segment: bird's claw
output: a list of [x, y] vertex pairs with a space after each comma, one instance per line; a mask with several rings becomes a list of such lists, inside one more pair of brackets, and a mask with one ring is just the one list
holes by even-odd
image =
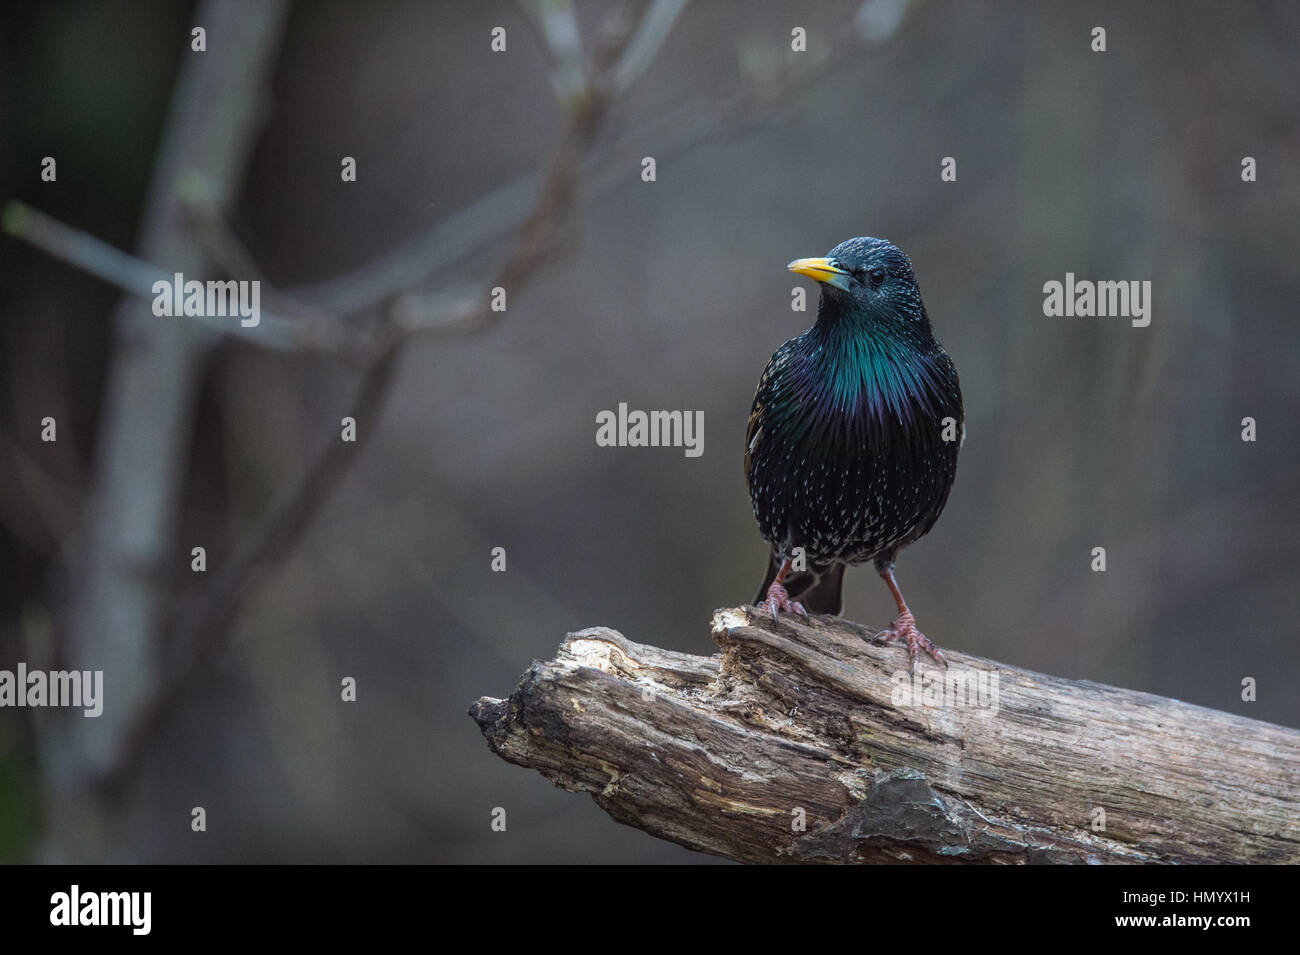
[[790, 599], [788, 592], [782, 585], [774, 582], [769, 587], [766, 598], [760, 607], [769, 612], [774, 623], [778, 621], [778, 615], [779, 611], [791, 612], [800, 614], [806, 621], [810, 620], [809, 614], [801, 603]]
[[872, 638], [873, 643], [905, 642], [910, 660], [909, 676], [914, 674], [918, 660], [919, 653], [922, 649], [931, 657], [946, 668], [948, 664], [941, 650], [920, 632], [910, 611], [905, 611], [887, 628], [876, 633]]

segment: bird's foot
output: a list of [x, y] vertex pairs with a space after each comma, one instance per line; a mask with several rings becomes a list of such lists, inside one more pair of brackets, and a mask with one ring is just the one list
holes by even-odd
[[947, 667], [946, 660], [941, 650], [918, 630], [913, 616], [910, 611], [904, 611], [889, 627], [875, 634], [871, 642], [906, 642], [910, 663], [909, 675], [915, 672], [919, 653], [922, 649], [937, 662]]
[[797, 613], [803, 616], [805, 620], [809, 620], [809, 614], [802, 604], [789, 598], [788, 592], [781, 583], [773, 582], [769, 587], [765, 600], [760, 607], [770, 613], [774, 622], [778, 621], [778, 612]]

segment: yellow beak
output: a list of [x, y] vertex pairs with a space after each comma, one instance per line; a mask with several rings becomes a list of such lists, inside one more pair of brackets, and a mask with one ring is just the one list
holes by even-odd
[[807, 276], [819, 282], [832, 285], [846, 291], [848, 287], [847, 271], [838, 267], [831, 258], [805, 258], [795, 260], [789, 263], [787, 267], [790, 271]]

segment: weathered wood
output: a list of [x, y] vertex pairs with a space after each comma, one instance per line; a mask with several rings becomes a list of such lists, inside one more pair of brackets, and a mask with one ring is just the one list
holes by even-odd
[[1300, 862], [1300, 731], [1142, 693], [1033, 673], [949, 650], [947, 672], [924, 659], [910, 682], [902, 649], [868, 644], [871, 630], [835, 617], [773, 621], [750, 608], [717, 611], [712, 631], [723, 652], [707, 658], [640, 645], [605, 627], [569, 634], [552, 662], [534, 662], [508, 699], [482, 698], [470, 709], [494, 752], [572, 791], [587, 791], [612, 818], [687, 847], [744, 862], [875, 862], [1084, 863]]

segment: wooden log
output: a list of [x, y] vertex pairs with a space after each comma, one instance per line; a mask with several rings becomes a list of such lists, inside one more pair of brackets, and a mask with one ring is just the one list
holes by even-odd
[[716, 611], [712, 632], [722, 652], [706, 658], [638, 644], [605, 627], [569, 634], [551, 662], [533, 662], [508, 699], [481, 698], [470, 710], [494, 753], [537, 771], [565, 790], [586, 792], [615, 820], [699, 851], [752, 863], [1129, 863], [1300, 863], [1300, 731], [1143, 693], [1052, 677], [948, 650], [948, 670], [923, 659], [910, 680], [903, 649], [870, 644], [871, 630], [836, 617], [770, 619], [751, 607]]

